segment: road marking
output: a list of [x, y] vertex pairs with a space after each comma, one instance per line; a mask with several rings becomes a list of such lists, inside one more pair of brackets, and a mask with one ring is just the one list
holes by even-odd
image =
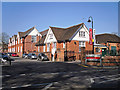
[[112, 79], [104, 81], [99, 82], [99, 84], [102, 83], [104, 83], [112, 81], [119, 80], [120, 78], [120, 77], [118, 78]]
[[46, 90], [52, 86], [54, 84], [52, 83], [48, 84], [50, 85], [44, 86], [46, 87], [41, 90]]
[[[30, 84], [19, 86], [15, 86], [10, 88], [18, 88], [29, 87], [32, 86], [30, 87], [35, 86], [33, 87], [37, 86], [48, 85], [50, 84], [51, 86], [51, 83], [43, 83], [39, 84]], [[3, 89], [4, 89], [4, 88], [3, 87]]]
[[23, 76], [27, 74], [21, 74], [18, 76]]
[[94, 83], [95, 82], [93, 78], [90, 78], [91, 83]]
[[88, 66], [80, 64], [77, 64], [84, 67], [88, 67]]
[[119, 74], [116, 75], [112, 75], [99, 77], [93, 77], [93, 79], [102, 78], [107, 77], [105, 78], [110, 77], [117, 76], [118, 75], [119, 76], [120, 74]]

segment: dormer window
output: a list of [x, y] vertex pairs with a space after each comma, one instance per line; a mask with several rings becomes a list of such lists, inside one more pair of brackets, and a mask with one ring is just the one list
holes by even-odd
[[79, 31], [79, 37], [85, 37], [85, 32], [83, 31]]
[[32, 36], [32, 40], [31, 40], [33, 43], [36, 42], [36, 36]]
[[50, 39], [53, 39], [53, 34], [49, 34]]

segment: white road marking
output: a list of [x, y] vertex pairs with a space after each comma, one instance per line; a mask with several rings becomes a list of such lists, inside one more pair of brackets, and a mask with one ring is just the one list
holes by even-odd
[[98, 82], [100, 85], [100, 83], [104, 83], [112, 81], [119, 80], [120, 78], [120, 77], [118, 78], [112, 79], [104, 81]]
[[48, 90], [48, 88], [49, 88], [54, 84], [52, 83], [48, 84], [50, 85], [44, 86], [46, 87], [41, 90]]
[[93, 78], [90, 78], [91, 83], [94, 83], [95, 82]]
[[23, 76], [27, 74], [21, 74], [18, 76]]
[[116, 74], [118, 75], [113, 75], [105, 76], [97, 77], [93, 77], [93, 79], [102, 78], [112, 77], [115, 76], [119, 76], [120, 74]]

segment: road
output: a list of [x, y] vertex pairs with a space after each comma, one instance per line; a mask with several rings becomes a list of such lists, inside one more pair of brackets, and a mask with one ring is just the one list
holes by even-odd
[[29, 89], [27, 88], [34, 90], [64, 90], [70, 90], [83, 88], [87, 90], [87, 89], [92, 88], [113, 88], [117, 90], [119, 88], [120, 80], [120, 70], [118, 67], [114, 68], [110, 67], [110, 68], [105, 67], [101, 68], [97, 67], [89, 67], [82, 65], [78, 62], [42, 62], [35, 60], [23, 59], [19, 58], [15, 58], [14, 57], [15, 61], [13, 61], [11, 66], [7, 65], [3, 65], [2, 68], [2, 86], [3, 90], [8, 89], [20, 89], [18, 90], [25, 89]]

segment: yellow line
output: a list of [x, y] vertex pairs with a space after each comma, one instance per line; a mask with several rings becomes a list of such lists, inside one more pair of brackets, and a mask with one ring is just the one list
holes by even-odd
[[78, 64], [84, 67], [88, 67], [89, 66], [84, 66], [86, 65]]

